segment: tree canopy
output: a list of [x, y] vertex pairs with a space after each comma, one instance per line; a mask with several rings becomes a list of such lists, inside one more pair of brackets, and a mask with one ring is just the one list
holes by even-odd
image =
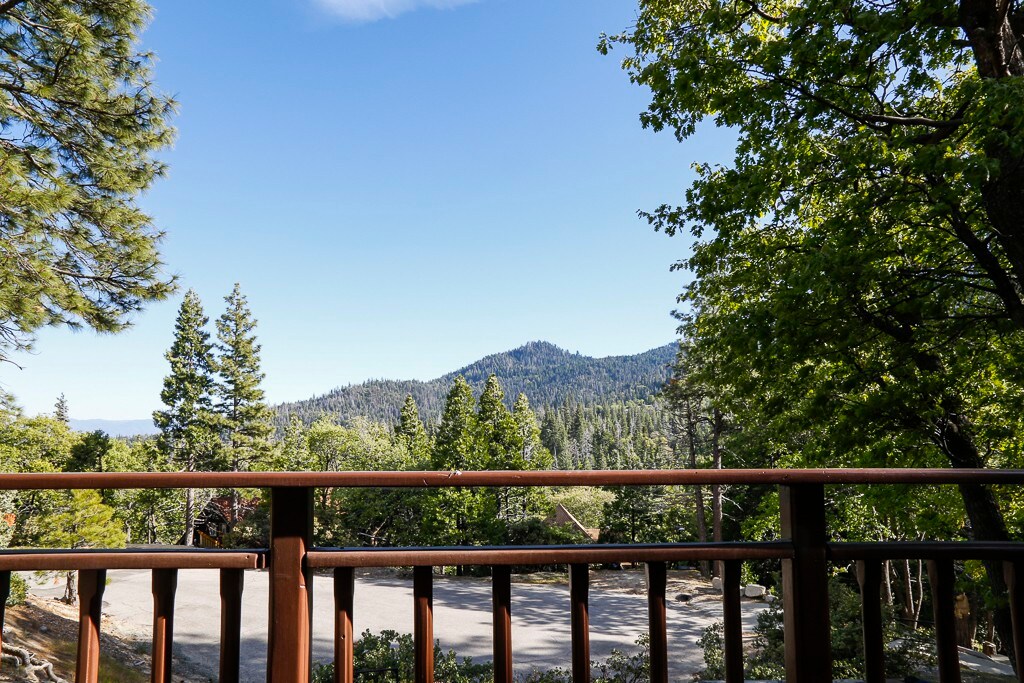
[[166, 297], [173, 289], [175, 280], [164, 273], [158, 247], [162, 234], [135, 201], [165, 169], [154, 154], [171, 143], [173, 130], [167, 123], [175, 102], [156, 91], [152, 78], [152, 55], [138, 50], [137, 38], [149, 16], [149, 6], [138, 0], [6, 0], [0, 6], [0, 172], [0, 361], [13, 350], [30, 348], [34, 330], [49, 325], [87, 326], [106, 333], [121, 330], [145, 301]]

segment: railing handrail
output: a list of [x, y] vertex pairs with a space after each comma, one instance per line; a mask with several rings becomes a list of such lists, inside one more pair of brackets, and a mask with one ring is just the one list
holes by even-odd
[[331, 472], [162, 472], [30, 473], [0, 474], [0, 490], [186, 488], [363, 487], [405, 488], [539, 486], [667, 485], [729, 484], [768, 485], [829, 484], [835, 485], [904, 484], [980, 484], [999, 485], [1024, 484], [1024, 469], [936, 468], [879, 468], [787, 469], [770, 469], [576, 470], [488, 471], [353, 471]]

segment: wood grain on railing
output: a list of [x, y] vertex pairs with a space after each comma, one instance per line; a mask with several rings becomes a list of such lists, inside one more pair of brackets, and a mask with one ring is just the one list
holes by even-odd
[[433, 566], [415, 566], [414, 571], [414, 584], [413, 588], [414, 604], [414, 648], [415, 652], [414, 667], [414, 683], [434, 683], [434, 649], [433, 626], [433, 589], [432, 584]]
[[100, 646], [100, 633], [102, 613], [102, 600], [106, 579], [106, 569], [92, 569], [78, 572], [79, 606], [80, 610], [75, 683], [97, 683], [98, 677]]

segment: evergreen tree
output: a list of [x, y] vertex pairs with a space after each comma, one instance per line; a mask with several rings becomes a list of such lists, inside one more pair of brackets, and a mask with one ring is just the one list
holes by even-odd
[[[99, 492], [92, 490], [73, 490], [67, 494], [64, 501], [55, 514], [51, 514], [40, 520], [41, 532], [41, 542], [48, 547], [67, 549], [125, 547], [125, 535], [120, 523], [114, 517], [114, 509], [103, 503]], [[75, 582], [76, 569], [65, 573], [67, 580], [64, 601], [72, 604], [76, 601]]]
[[65, 424], [69, 424], [69, 418], [68, 405], [65, 397], [63, 393], [61, 393], [58, 398], [55, 404], [54, 417]]
[[545, 409], [541, 429], [541, 439], [544, 446], [553, 456], [553, 466], [557, 469], [568, 469], [570, 465], [566, 458], [568, 442], [568, 432], [558, 410], [549, 407]]
[[400, 416], [400, 422], [396, 431], [396, 437], [399, 443], [403, 445], [415, 463], [424, 462], [429, 456], [429, 438], [419, 415], [417, 404], [411, 394], [407, 394]]
[[[175, 337], [171, 347], [165, 355], [171, 366], [170, 374], [165, 378], [161, 398], [167, 409], [153, 413], [155, 426], [160, 430], [159, 445], [169, 461], [181, 471], [191, 472], [214, 467], [217, 447], [217, 416], [213, 408], [212, 397], [215, 385], [212, 370], [212, 345], [205, 327], [208, 322], [198, 295], [190, 289], [185, 296], [175, 323]], [[188, 488], [185, 493], [184, 516], [184, 544], [192, 545], [195, 526], [196, 509], [194, 491]]]
[[514, 464], [520, 453], [522, 444], [512, 416], [505, 404], [504, 392], [496, 376], [492, 373], [488, 378], [478, 401], [477, 426], [478, 452], [481, 456], [480, 469], [493, 469], [497, 470], [518, 469]]
[[520, 392], [513, 406], [512, 419], [521, 445], [515, 469], [549, 469], [552, 465], [552, 458], [542, 442], [540, 428], [535, 414], [531, 408], [527, 396]]
[[0, 233], [4, 236], [0, 264], [0, 361], [12, 350], [31, 347], [33, 332], [43, 326], [63, 325], [115, 332], [129, 325], [128, 317], [146, 301], [165, 298], [173, 289], [173, 279], [164, 275], [157, 247], [162, 235], [136, 204], [136, 199], [165, 168], [153, 155], [171, 142], [173, 132], [166, 122], [174, 103], [153, 89], [150, 55], [138, 51], [138, 36], [150, 14], [145, 2], [98, 2], [83, 0], [0, 1], [0, 151]]
[[[256, 324], [248, 307], [246, 297], [240, 292], [240, 285], [236, 283], [230, 295], [225, 298], [227, 309], [216, 322], [219, 356], [213, 364], [220, 378], [214, 389], [217, 399], [216, 409], [220, 418], [219, 424], [223, 443], [223, 453], [229, 470], [233, 472], [246, 471], [253, 465], [263, 463], [270, 456], [273, 413], [264, 401], [264, 393], [260, 386], [264, 375], [260, 370], [259, 352], [261, 347], [256, 342], [254, 331]], [[231, 526], [238, 520], [239, 498], [238, 490], [231, 490]]]
[[476, 418], [473, 408], [474, 401], [471, 388], [462, 376], [457, 376], [448, 393], [432, 454], [432, 463], [435, 470], [468, 470], [477, 469], [482, 464], [478, 456], [475, 442]]
[[298, 415], [292, 414], [289, 418], [288, 424], [285, 428], [283, 437], [277, 446], [271, 469], [279, 471], [306, 471], [312, 468], [311, 457], [305, 428]]

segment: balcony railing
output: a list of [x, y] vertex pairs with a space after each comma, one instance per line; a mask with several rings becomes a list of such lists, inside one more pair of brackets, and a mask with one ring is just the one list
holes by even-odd
[[[669, 654], [666, 626], [666, 571], [668, 562], [722, 560], [726, 681], [736, 683], [743, 681], [742, 628], [740, 618], [740, 566], [744, 560], [779, 559], [782, 564], [786, 679], [791, 683], [819, 683], [832, 680], [827, 564], [856, 562], [861, 585], [866, 683], [884, 682], [884, 651], [880, 587], [884, 559], [927, 559], [934, 608], [939, 674], [942, 683], [961, 681], [954, 617], [954, 560], [977, 559], [1004, 562], [1018, 662], [1024, 655], [1024, 585], [1024, 542], [913, 542], [835, 543], [828, 540], [824, 487], [831, 485], [1024, 485], [1024, 470], [831, 469], [827, 470], [673, 470], [647, 471], [233, 473], [108, 473], [16, 474], [0, 476], [0, 489], [268, 488], [271, 493], [270, 547], [250, 550], [153, 549], [137, 550], [0, 550], [0, 620], [10, 584], [11, 570], [79, 570], [80, 618], [75, 681], [85, 683], [97, 682], [102, 597], [107, 569], [152, 569], [154, 608], [152, 681], [170, 683], [175, 591], [178, 569], [219, 568], [222, 605], [221, 609], [220, 683], [239, 682], [239, 641], [244, 569], [265, 568], [270, 572], [267, 680], [273, 683], [307, 683], [310, 676], [311, 648], [312, 571], [333, 568], [335, 605], [335, 681], [353, 682], [353, 601], [355, 568], [412, 566], [416, 683], [433, 682], [432, 567], [468, 565], [491, 566], [493, 601], [493, 654], [495, 683], [512, 682], [511, 565], [569, 565], [573, 683], [587, 683], [591, 677], [588, 610], [588, 564], [616, 562], [646, 562], [649, 613], [651, 682], [667, 683]], [[616, 485], [695, 485], [700, 484], [779, 485], [782, 541], [750, 542], [516, 547], [313, 548], [313, 489], [321, 487], [478, 487]]]

